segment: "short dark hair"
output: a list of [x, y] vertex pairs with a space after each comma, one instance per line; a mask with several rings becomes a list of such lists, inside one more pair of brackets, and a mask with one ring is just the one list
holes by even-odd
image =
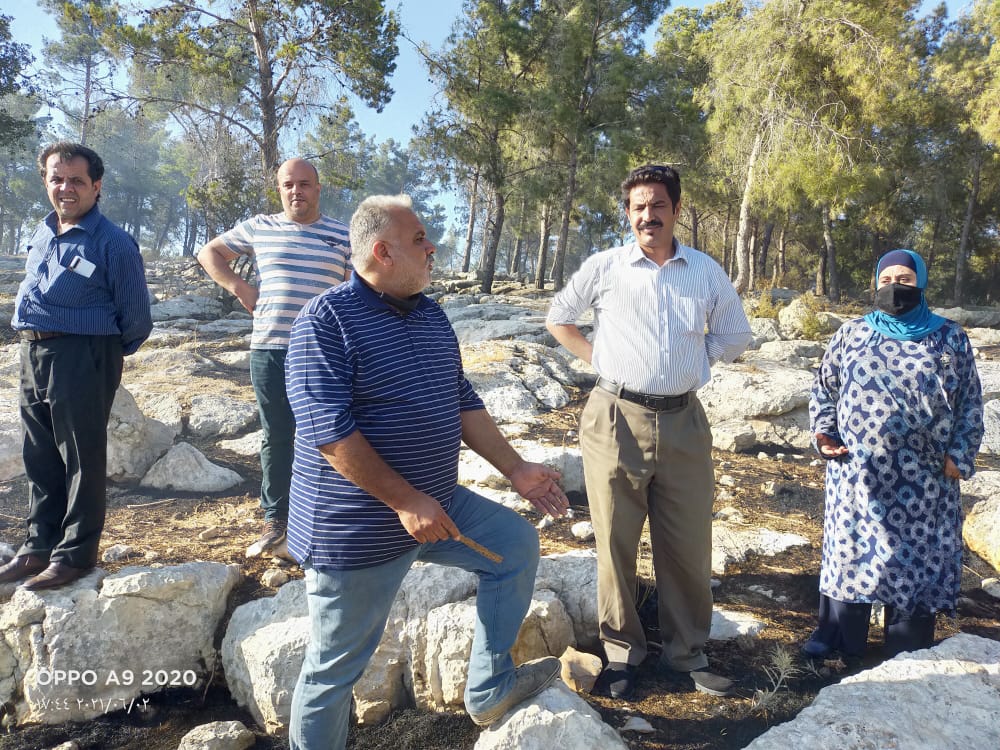
[[104, 167], [101, 157], [93, 150], [81, 144], [68, 141], [59, 141], [48, 146], [41, 151], [38, 158], [38, 164], [42, 178], [46, 178], [47, 160], [54, 154], [59, 155], [61, 161], [67, 162], [77, 157], [84, 157], [88, 163], [88, 175], [93, 182], [103, 179]]
[[673, 207], [675, 211], [681, 196], [680, 176], [674, 168], [664, 165], [647, 164], [636, 168], [631, 171], [621, 185], [622, 201], [627, 211], [629, 207], [629, 196], [632, 189], [640, 185], [652, 183], [664, 184]]

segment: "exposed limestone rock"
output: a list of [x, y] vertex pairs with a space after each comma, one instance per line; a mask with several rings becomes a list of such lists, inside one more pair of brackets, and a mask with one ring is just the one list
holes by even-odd
[[160, 459], [154, 464], [140, 482], [141, 486], [163, 489], [171, 489], [187, 491], [218, 492], [231, 488], [243, 481], [242, 477], [232, 470], [213, 464], [199, 451], [188, 443], [181, 442], [175, 445]]
[[714, 640], [731, 640], [741, 636], [754, 636], [761, 632], [765, 626], [763, 622], [757, 618], [744, 612], [731, 611], [716, 607], [713, 612], [709, 639]]
[[0, 392], [0, 481], [6, 481], [22, 475], [24, 471], [22, 455], [22, 445], [23, 441], [19, 405], [19, 390], [15, 388], [2, 388]]
[[[818, 298], [811, 294], [802, 294], [792, 300], [778, 311], [779, 328], [784, 339], [794, 339], [801, 338], [804, 330], [806, 321], [813, 316], [818, 319], [814, 322], [819, 323], [817, 314], [819, 306], [823, 304]], [[834, 332], [833, 321], [830, 321], [831, 327], [825, 328], [821, 332], [828, 334]]]
[[202, 296], [194, 294], [185, 294], [150, 306], [153, 321], [162, 321], [179, 318], [190, 318], [204, 320], [213, 320], [219, 318], [223, 313], [223, 306], [221, 301], [214, 297]]
[[984, 401], [988, 401], [1000, 399], [1000, 360], [979, 360], [977, 363], [977, 369], [981, 384]]
[[[811, 373], [767, 361], [757, 361], [753, 363], [718, 364], [713, 367], [711, 380], [706, 386], [698, 391], [698, 397], [705, 409], [711, 423], [723, 422], [728, 419], [773, 417], [786, 414], [799, 407], [808, 405], [808, 399], [813, 377]], [[734, 394], [739, 394], [740, 398], [734, 398]]]
[[974, 347], [993, 346], [1000, 345], [1000, 329], [996, 328], [978, 327], [965, 327], [965, 331]]
[[594, 649], [598, 647], [597, 587], [597, 566], [596, 553], [592, 550], [577, 550], [571, 552], [545, 556], [540, 559], [536, 582], [536, 589], [550, 589], [558, 594], [573, 624], [577, 648]]
[[212, 361], [191, 351], [159, 348], [150, 348], [145, 346], [134, 354], [125, 358], [125, 370], [129, 372], [139, 370], [152, 370], [159, 374], [176, 378], [184, 378], [192, 376], [200, 370], [213, 369], [214, 365]]
[[560, 657], [561, 667], [561, 678], [565, 684], [573, 690], [582, 693], [589, 693], [593, 687], [602, 670], [602, 661], [600, 657], [594, 654], [579, 651], [572, 647], [568, 647]]
[[263, 438], [263, 430], [258, 430], [241, 437], [232, 439], [219, 441], [217, 445], [220, 449], [228, 450], [243, 456], [254, 456], [259, 455]]
[[129, 567], [109, 576], [99, 568], [73, 584], [49, 591], [33, 592], [18, 588], [0, 612], [0, 702], [11, 701], [15, 706], [18, 723], [59, 723], [90, 718], [130, 706], [142, 693], [152, 693], [169, 686], [194, 686], [210, 672], [216, 657], [212, 638], [225, 609], [227, 596], [240, 578], [239, 567], [201, 562], [161, 568]]
[[292, 695], [309, 637], [309, 626], [304, 581], [294, 581], [280, 588], [274, 597], [257, 599], [237, 607], [230, 618], [221, 647], [221, 657], [228, 687], [237, 704], [248, 709], [258, 724], [268, 732], [275, 732], [288, 725]]
[[752, 426], [742, 419], [732, 419], [713, 424], [711, 426], [714, 449], [734, 452], [742, 452], [750, 449], [758, 442], [756, 433]]
[[[577, 444], [562, 447], [545, 445], [537, 442], [514, 439], [511, 443], [526, 460], [544, 464], [561, 473], [560, 486], [567, 492], [586, 492], [583, 473], [582, 455]], [[460, 454], [459, 469], [459, 482], [478, 492], [482, 487], [510, 491], [510, 482], [490, 463], [471, 450], [463, 449]]]
[[749, 551], [764, 555], [774, 555], [791, 547], [809, 544], [809, 540], [799, 535], [777, 532], [768, 529], [741, 525], [721, 520], [713, 521], [712, 532], [713, 543], [712, 558], [712, 570], [714, 574], [724, 574], [727, 562], [738, 562], [744, 559]]
[[[468, 662], [477, 615], [474, 598], [461, 602], [441, 606], [428, 611], [422, 670], [414, 675], [423, 678], [424, 684], [419, 691], [415, 688], [418, 707], [433, 709], [462, 706], [468, 668]], [[573, 625], [560, 601], [553, 592], [536, 591], [512, 653], [515, 663], [553, 654], [560, 654], [573, 643]]]
[[800, 340], [773, 341], [762, 344], [758, 351], [754, 352], [755, 358], [764, 359], [781, 363], [796, 358], [807, 360], [817, 360], [823, 356], [826, 348], [823, 343], [798, 339]]
[[167, 392], [150, 387], [140, 381], [129, 383], [129, 390], [143, 414], [164, 424], [170, 429], [174, 438], [183, 431], [183, 407], [181, 401], [181, 396], [175, 389]]
[[994, 307], [980, 307], [970, 306], [968, 307], [944, 308], [934, 308], [933, 312], [956, 322], [966, 328], [995, 328], [1000, 327], [1000, 308]]
[[254, 745], [256, 740], [254, 734], [239, 721], [218, 721], [196, 727], [183, 736], [177, 750], [246, 750]]
[[558, 681], [538, 695], [520, 704], [498, 722], [483, 730], [473, 750], [552, 750], [556, 748], [615, 750], [627, 750], [627, 745], [613, 729], [602, 721], [600, 715], [572, 690]]
[[772, 318], [750, 317], [749, 320], [753, 337], [748, 348], [751, 350], [759, 349], [764, 342], [779, 341], [782, 339], [777, 319]]
[[1000, 399], [994, 399], [984, 404], [984, 434], [981, 446], [981, 452], [985, 454], [1000, 455]]
[[244, 371], [250, 371], [250, 350], [241, 350], [239, 351], [223, 352], [215, 355], [215, 359], [224, 367]]
[[900, 655], [872, 669], [847, 677], [821, 691], [813, 703], [790, 721], [772, 728], [748, 745], [746, 750], [787, 750], [791, 748], [836, 748], [840, 750], [869, 750], [873, 748], [933, 748], [937, 750], [969, 750], [973, 748], [1000, 747], [1000, 723], [996, 719], [1000, 712], [1000, 642], [963, 633], [948, 639], [934, 648]]
[[194, 436], [226, 436], [239, 434], [258, 422], [258, 409], [255, 403], [235, 399], [229, 396], [214, 395], [200, 395], [192, 397], [187, 431]]
[[966, 545], [988, 562], [996, 569], [1000, 571], [1000, 471], [982, 471], [962, 483], [963, 502], [965, 506], [971, 508], [967, 513], [963, 526], [963, 535]]
[[120, 386], [116, 393], [107, 429], [108, 440], [107, 449], [107, 476], [114, 481], [133, 482], [142, 478], [153, 464], [168, 451], [172, 444], [175, 432], [161, 422], [146, 417], [139, 409], [135, 400], [126, 388]]

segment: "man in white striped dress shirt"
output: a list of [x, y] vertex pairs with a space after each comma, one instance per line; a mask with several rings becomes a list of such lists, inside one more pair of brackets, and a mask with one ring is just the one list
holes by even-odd
[[[282, 555], [286, 534], [295, 426], [285, 387], [285, 362], [290, 329], [295, 317], [309, 299], [350, 277], [348, 226], [320, 213], [320, 184], [317, 169], [306, 160], [295, 158], [283, 162], [277, 173], [277, 186], [283, 206], [283, 213], [257, 215], [208, 242], [198, 253], [198, 260], [215, 282], [232, 293], [254, 318], [251, 342], [251, 378], [258, 404], [263, 436], [260, 453], [262, 473], [260, 501], [265, 518], [261, 538], [247, 549], [248, 558], [268, 551]], [[252, 285], [233, 270], [230, 263], [239, 256], [252, 257], [260, 286]]]
[[[649, 519], [662, 645], [662, 663], [676, 672], [689, 673], [697, 690], [715, 695], [729, 695], [733, 682], [709, 671], [705, 648], [711, 621], [711, 524], [714, 483], [711, 430], [695, 391], [709, 381], [711, 363], [734, 360], [747, 346], [752, 335], [739, 298], [723, 269], [709, 256], [677, 242], [672, 233], [680, 211], [680, 179], [671, 167], [649, 165], [633, 170], [622, 184], [622, 198], [636, 241], [589, 257], [553, 302], [546, 322], [549, 330], [570, 352], [592, 364], [600, 377], [581, 416], [580, 431], [588, 499], [595, 532], [598, 557], [599, 631], [608, 662], [599, 684], [615, 698], [632, 698], [636, 671], [647, 655], [647, 644], [636, 601], [636, 554], [645, 519]], [[593, 343], [584, 336], [575, 322], [588, 307], [594, 310]]]

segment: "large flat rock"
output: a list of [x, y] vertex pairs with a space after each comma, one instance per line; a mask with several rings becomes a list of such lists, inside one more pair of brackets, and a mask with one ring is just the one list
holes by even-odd
[[747, 746], [747, 750], [787, 750], [794, 748], [841, 750], [982, 750], [1000, 747], [1000, 642], [968, 634], [959, 634], [931, 649], [903, 654], [878, 666], [823, 689], [812, 704], [787, 723], [774, 727]]

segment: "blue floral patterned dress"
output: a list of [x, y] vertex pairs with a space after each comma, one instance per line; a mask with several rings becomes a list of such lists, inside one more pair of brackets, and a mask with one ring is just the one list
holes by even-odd
[[983, 432], [982, 393], [970, 343], [962, 327], [951, 321], [919, 341], [901, 341], [882, 335], [861, 318], [844, 324], [831, 339], [811, 394], [810, 415], [813, 431], [839, 439], [848, 449], [848, 456], [827, 462], [824, 529], [820, 591], [834, 600], [850, 603], [882, 602], [908, 614], [917, 610], [953, 612], [960, 587], [963, 544], [959, 481], [944, 477], [943, 467], [946, 454], [952, 458], [963, 478], [971, 477]]

